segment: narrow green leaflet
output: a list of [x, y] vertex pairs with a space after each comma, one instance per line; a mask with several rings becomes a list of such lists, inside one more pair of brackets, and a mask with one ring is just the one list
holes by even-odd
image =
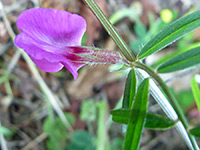
[[130, 108], [132, 103], [135, 96], [136, 86], [136, 77], [134, 69], [133, 71], [132, 69], [129, 73], [128, 78], [127, 76], [126, 86], [125, 84], [124, 96], [122, 104], [122, 108], [127, 109], [129, 109]]
[[116, 117], [114, 116], [119, 117], [125, 117], [129, 118], [130, 112], [132, 110], [128, 109], [114, 109], [116, 110], [111, 110], [110, 113], [112, 116], [112, 117]]
[[199, 138], [200, 138], [200, 126], [198, 126], [189, 130], [189, 133]]
[[141, 136], [145, 121], [146, 114], [147, 110], [148, 100], [148, 93], [149, 83], [149, 79], [147, 78], [141, 83], [138, 89], [136, 96], [136, 98], [132, 107], [131, 108], [130, 118], [129, 119], [127, 131], [125, 139], [124, 148], [124, 150], [137, 150], [139, 146]]
[[195, 101], [197, 105], [199, 111], [200, 113], [200, 91], [198, 83], [196, 81], [196, 76], [194, 76], [191, 80], [191, 84], [192, 92], [194, 96]]
[[175, 41], [179, 39], [184, 35], [187, 33], [192, 31], [200, 27], [200, 11], [197, 11], [189, 15], [183, 17], [174, 22], [165, 28], [153, 38], [142, 48], [138, 56], [140, 59], [148, 56], [162, 49], [170, 44]]
[[[169, 119], [169, 118], [161, 116], [161, 115], [151, 113], [147, 113], [146, 117], [146, 121], [144, 127], [149, 129], [160, 130], [165, 130], [171, 128], [175, 125], [176, 122], [172, 120]], [[128, 124], [130, 112], [130, 108], [129, 110], [121, 109], [117, 109], [119, 110], [113, 110], [110, 112], [112, 115], [112, 120], [117, 123], [124, 124]]]
[[196, 48], [200, 46], [200, 42], [195, 42], [197, 43], [194, 43], [188, 46], [183, 49], [179, 49], [179, 50], [174, 52], [174, 53], [167, 54], [163, 56], [157, 60], [156, 59], [156, 63], [155, 61], [151, 66], [153, 68], [157, 68], [162, 64], [171, 59], [181, 54], [190, 50], [194, 48]]
[[145, 127], [145, 128], [152, 129], [156, 129], [163, 130], [171, 128], [176, 124], [176, 122], [160, 115], [149, 113], [148, 113], [146, 118]]
[[[77, 130], [73, 132], [70, 137], [70, 141], [67, 144], [66, 148], [60, 149], [63, 150], [96, 150], [95, 146], [94, 137], [87, 132], [83, 130]], [[57, 150], [59, 149], [55, 149], [53, 150]]]
[[128, 124], [130, 115], [130, 109], [118, 109], [114, 110], [111, 110], [110, 113], [112, 116], [112, 120], [117, 123], [126, 124]]
[[192, 49], [177, 56], [164, 63], [159, 67], [157, 71], [159, 72], [157, 73], [166, 73], [180, 70], [185, 69], [192, 66], [196, 65], [200, 63], [200, 47], [198, 47], [193, 49]]

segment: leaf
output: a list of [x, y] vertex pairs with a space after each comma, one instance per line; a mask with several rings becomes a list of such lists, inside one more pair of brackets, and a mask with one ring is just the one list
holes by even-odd
[[155, 129], [163, 130], [168, 129], [173, 127], [176, 123], [175, 121], [171, 120], [170, 119], [157, 114], [149, 113], [148, 112], [145, 124], [145, 128], [152, 129], [156, 130]]
[[68, 144], [66, 149], [69, 150], [95, 150], [94, 144], [93, 140], [94, 142], [94, 137], [86, 132], [87, 131], [80, 130], [76, 130], [78, 131], [73, 132], [70, 143]]
[[135, 72], [136, 71], [132, 70], [128, 73], [130, 74], [128, 75], [125, 87], [123, 100], [122, 104], [122, 108], [128, 109], [130, 108], [134, 98], [136, 89], [136, 77]]
[[181, 90], [178, 92], [174, 92], [174, 89], [173, 91], [174, 93], [177, 98], [179, 104], [184, 112], [187, 113], [187, 110], [193, 106], [194, 104], [194, 99], [193, 94], [191, 90]]
[[[119, 10], [113, 14], [112, 15], [109, 19], [109, 21], [113, 24], [117, 23], [117, 22], [126, 17], [129, 17], [131, 13], [132, 15], [134, 12], [134, 11], [128, 8], [123, 9]], [[136, 14], [133, 15], [136, 16]]]
[[0, 134], [7, 135], [8, 136], [12, 134], [12, 131], [5, 127], [0, 125]]
[[[50, 117], [49, 117], [44, 120], [43, 129], [43, 130], [48, 136], [47, 144], [48, 150], [63, 150], [66, 145], [66, 140], [68, 136], [66, 127], [58, 116], [54, 120]], [[74, 124], [75, 123], [75, 119], [73, 115], [69, 113], [65, 113], [65, 115], [68, 120], [70, 124]]]
[[[183, 46], [185, 47], [184, 49], [182, 48], [177, 51], [176, 51], [173, 53], [167, 54], [160, 58], [154, 63], [150, 66], [153, 68], [157, 68], [162, 64], [171, 59], [174, 57], [175, 57], [183, 53], [192, 49], [200, 46], [200, 43], [199, 42], [195, 42], [197, 43], [194, 43], [188, 46]], [[182, 38], [179, 42], [184, 39]], [[189, 35], [188, 33], [187, 37]], [[186, 42], [185, 40], [184, 42]], [[181, 45], [183, 45], [182, 43]]]
[[[147, 113], [146, 117], [146, 121], [144, 127], [149, 129], [160, 130], [165, 130], [171, 128], [175, 125], [176, 121], [175, 123], [174, 121], [169, 119], [169, 118], [161, 116], [161, 115], [151, 113]], [[117, 123], [124, 124], [128, 124], [130, 112], [130, 108], [129, 110], [121, 109], [117, 109], [119, 110], [113, 110], [110, 112], [112, 115], [112, 120]]]
[[200, 126], [198, 126], [189, 130], [189, 133], [199, 138], [200, 138]]
[[191, 80], [191, 84], [192, 92], [194, 96], [195, 101], [197, 105], [199, 111], [200, 113], [200, 91], [198, 83], [196, 81], [196, 76], [194, 76]]
[[149, 84], [149, 80], [148, 78], [144, 80], [140, 85], [137, 92], [135, 101], [132, 107], [131, 108], [130, 116], [128, 124], [127, 132], [126, 134], [124, 146], [124, 150], [137, 150], [139, 146], [141, 136], [145, 121], [146, 114], [147, 110], [148, 100], [148, 92]]
[[112, 116], [113, 117], [124, 117], [129, 118], [130, 113], [130, 109], [114, 109], [116, 110], [111, 110], [110, 113]]
[[97, 105], [96, 101], [95, 101], [92, 99], [85, 101], [82, 102], [80, 115], [80, 119], [89, 123], [90, 123], [96, 120], [97, 110], [97, 106], [95, 105]]
[[145, 38], [145, 37], [147, 33], [146, 28], [138, 18], [136, 21], [136, 23], [134, 27], [135, 32], [138, 37], [141, 38]]
[[183, 53], [171, 59], [160, 66], [157, 71], [159, 72], [157, 73], [166, 73], [180, 70], [196, 65], [200, 63], [200, 47], [198, 47]]
[[179, 19], [163, 29], [163, 30], [154, 37], [143, 47], [138, 56], [140, 59], [148, 56], [162, 49], [170, 44], [175, 41], [179, 39], [184, 35], [187, 33], [192, 31], [200, 27], [200, 11], [197, 11], [189, 15], [183, 17]]

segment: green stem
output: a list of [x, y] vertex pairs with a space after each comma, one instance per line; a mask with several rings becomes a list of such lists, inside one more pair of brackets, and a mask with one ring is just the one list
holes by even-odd
[[[183, 111], [178, 103], [176, 98], [169, 88], [161, 78], [160, 76], [156, 74], [153, 70], [144, 64], [139, 62], [135, 62], [134, 65], [134, 67], [139, 68], [146, 71], [152, 78], [156, 80], [156, 81], [161, 87], [167, 96], [169, 101], [177, 114], [179, 119], [182, 123], [184, 127], [186, 130], [187, 131], [189, 127], [189, 125]], [[189, 133], [187, 132], [193, 147], [196, 150], [197, 148], [197, 150], [199, 149], [196, 143], [194, 136], [193, 136]]]
[[97, 145], [96, 149], [99, 150], [104, 150], [106, 145], [107, 138], [106, 136], [107, 130], [106, 123], [105, 125], [106, 119], [107, 105], [104, 101], [100, 101], [97, 106], [98, 106], [98, 122], [97, 137]]
[[84, 0], [92, 11], [96, 16], [102, 24], [104, 28], [105, 28], [108, 33], [112, 38], [118, 46], [120, 50], [126, 58], [130, 61], [135, 61], [135, 57], [133, 53], [125, 42], [120, 36], [117, 32], [114, 27], [105, 16], [101, 10], [94, 1], [95, 0]]
[[[120, 49], [121, 52], [123, 53], [127, 60], [131, 61], [135, 61], [136, 59], [134, 55], [130, 49], [124, 41], [119, 35], [113, 26], [107, 19], [101, 10], [96, 4], [94, 1], [95, 0], [84, 0], [92, 11], [94, 13], [108, 33], [113, 39]], [[182, 110], [177, 102], [176, 98], [175, 97], [169, 89], [168, 87], [162, 79], [152, 70], [147, 66], [139, 62], [135, 62], [134, 65], [136, 68], [140, 68], [146, 71], [149, 75], [155, 79], [162, 88], [166, 94], [170, 102], [177, 114], [179, 118], [186, 130], [186, 132], [189, 126], [189, 125]], [[194, 149], [197, 150], [199, 149], [194, 137], [188, 133], [190, 140]]]

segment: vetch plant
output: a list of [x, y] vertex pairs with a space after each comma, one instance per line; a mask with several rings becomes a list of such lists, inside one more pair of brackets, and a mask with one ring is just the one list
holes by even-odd
[[[18, 28], [22, 31], [15, 39], [15, 45], [25, 50], [25, 51], [41, 70], [49, 72], [55, 72], [60, 70], [64, 66], [71, 72], [75, 80], [78, 75], [77, 70], [86, 64], [101, 63], [109, 63], [113, 64], [118, 63], [122, 63], [131, 70], [128, 76], [125, 88], [122, 109], [112, 110], [111, 114], [115, 122], [123, 124], [127, 124], [127, 130], [124, 145], [124, 150], [138, 150], [143, 128], [165, 130], [175, 126], [183, 137], [189, 148], [197, 150], [199, 148], [193, 135], [197, 136], [190, 127], [188, 122], [174, 95], [166, 84], [157, 73], [165, 73], [185, 69], [200, 63], [200, 47], [197, 47], [181, 54], [163, 63], [155, 71], [141, 61], [143, 59], [152, 54], [161, 50], [175, 41], [179, 39], [187, 33], [192, 31], [200, 27], [200, 10], [189, 15], [185, 16], [166, 27], [146, 44], [136, 57], [114, 28], [93, 0], [85, 0], [86, 3], [97, 17], [118, 46], [124, 57], [124, 59], [119, 53], [102, 50], [91, 47], [85, 47], [81, 46], [81, 40], [86, 28], [86, 23], [83, 18], [65, 11], [40, 8], [27, 10], [19, 16], [17, 23]], [[169, 118], [154, 114], [148, 112], [148, 96], [150, 92], [165, 111]], [[147, 78], [142, 81], [137, 88], [137, 78], [141, 78], [141, 79], [147, 75], [152, 78]], [[160, 91], [155, 82], [162, 88], [164, 94]], [[199, 128], [195, 128], [196, 133], [199, 133], [200, 129]]]
[[96, 48], [80, 47], [82, 38], [86, 30], [86, 23], [85, 19], [80, 16], [65, 11], [52, 9], [38, 8], [33, 8], [24, 12], [18, 17], [17, 24], [18, 28], [23, 32], [15, 37], [15, 45], [20, 48], [24, 49], [25, 51], [36, 65], [42, 70], [48, 72], [56, 72], [61, 70], [64, 66], [73, 74], [75, 81], [78, 75], [77, 70], [83, 66], [88, 62], [95, 63], [118, 63], [122, 60], [119, 53], [109, 52], [111, 51], [106, 51], [92, 50]]

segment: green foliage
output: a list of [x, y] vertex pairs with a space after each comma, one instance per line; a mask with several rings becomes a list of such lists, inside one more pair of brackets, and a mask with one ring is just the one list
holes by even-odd
[[129, 17], [131, 13], [134, 15], [134, 11], [133, 10], [129, 8], [124, 8], [126, 9], [122, 9], [118, 11], [113, 14], [112, 15], [109, 20], [110, 20], [111, 23], [114, 24], [121, 20], [122, 19], [126, 17]]
[[[147, 43], [141, 50], [138, 55], [138, 60], [127, 46], [127, 45], [119, 35], [114, 28], [106, 18], [100, 9], [93, 0], [85, 0], [85, 1], [102, 24], [108, 33], [113, 39], [118, 46], [120, 50], [129, 62], [130, 68], [136, 67], [141, 69], [147, 72], [151, 77], [155, 79], [164, 92], [166, 97], [168, 98], [171, 104], [178, 116], [178, 118], [184, 126], [180, 128], [184, 130], [184, 131], [179, 130], [182, 136], [184, 132], [186, 132], [189, 127], [188, 123], [185, 116], [177, 102], [176, 98], [165, 83], [160, 77], [159, 75], [154, 72], [151, 68], [144, 64], [139, 61], [139, 59], [142, 59], [164, 48], [179, 39], [187, 33], [192, 31], [200, 27], [200, 11], [195, 12], [180, 19], [165, 28]], [[128, 123], [128, 127], [125, 140], [124, 149], [127, 150], [137, 150], [138, 148], [140, 139], [145, 121], [147, 111], [148, 99], [148, 89], [149, 83], [147, 79], [142, 82], [137, 91], [136, 97], [133, 104], [131, 104], [131, 111], [129, 117]], [[193, 137], [188, 132], [188, 138], [184, 138], [188, 144], [191, 149], [198, 149], [196, 142]], [[164, 98], [162, 101], [161, 94], [159, 98], [159, 92], [155, 91], [157, 97], [163, 109], [165, 109], [168, 115], [173, 115], [170, 111], [169, 107], [165, 103]], [[144, 30], [141, 32], [136, 32], [139, 38], [143, 39], [143, 34], [144, 36], [145, 31], [141, 24], [138, 23], [138, 26], [135, 27], [136, 30]], [[130, 100], [129, 103], [123, 103], [126, 109], [130, 107]], [[170, 21], [171, 15], [167, 20], [163, 20], [166, 22]], [[188, 67], [187, 65], [188, 61], [184, 65], [184, 67]], [[151, 116], [153, 121], [155, 116]], [[146, 74], [144, 74], [141, 72], [142, 76]], [[166, 105], [167, 109], [164, 108]], [[150, 25], [151, 27], [155, 25]]]
[[81, 130], [78, 130], [76, 131], [72, 134], [70, 143], [67, 146], [67, 150], [95, 150], [94, 141], [93, 139], [95, 138], [89, 134], [85, 131]]
[[[48, 135], [47, 146], [48, 150], [63, 150], [66, 146], [66, 141], [68, 136], [66, 127], [63, 123], [59, 117], [57, 117], [54, 119], [53, 119], [49, 117], [45, 119], [43, 126], [43, 131]], [[70, 124], [74, 124], [75, 120], [74, 116], [72, 114], [66, 113], [66, 118], [69, 120]]]
[[135, 72], [136, 71], [132, 70], [128, 73], [130, 74], [128, 75], [125, 87], [123, 101], [122, 108], [128, 109], [131, 108], [131, 105], [135, 96], [136, 88], [136, 77]]
[[118, 137], [119, 138], [114, 138], [111, 144], [111, 150], [122, 150], [123, 148], [123, 139]]
[[97, 137], [96, 143], [97, 147], [96, 150], [100, 150], [105, 149], [105, 145], [106, 145], [105, 141], [107, 141], [104, 139], [108, 138], [106, 136], [106, 126], [105, 122], [106, 118], [107, 107], [107, 103], [103, 101], [99, 101], [97, 105], [98, 109], [98, 122]]
[[112, 119], [114, 122], [128, 124], [129, 119], [130, 115], [130, 109], [118, 109], [114, 110], [111, 110], [110, 113], [112, 115]]
[[193, 43], [194, 39], [194, 32], [190, 32], [192, 33], [189, 33], [179, 40], [176, 45], [177, 49], [174, 49], [173, 52], [168, 54], [168, 53], [159, 58], [159, 59], [150, 66], [153, 68], [157, 68], [162, 64], [175, 57], [181, 54], [194, 48], [200, 47], [200, 42], [197, 42]]
[[168, 24], [162, 21], [164, 20], [159, 19], [155, 20], [154, 21], [154, 17], [153, 14], [149, 14], [149, 18], [150, 26], [149, 30], [147, 32], [147, 29], [138, 18], [135, 23], [134, 29], [135, 35], [136, 33], [137, 38], [136, 40], [132, 40], [130, 46], [133, 51], [137, 51], [141, 49], [152, 37], [153, 36], [156, 34]]
[[147, 31], [146, 27], [142, 24], [140, 20], [138, 19], [135, 24], [134, 29], [134, 31], [136, 35], [138, 38], [138, 39], [132, 41], [130, 46], [133, 51], [138, 51], [138, 49], [140, 49], [142, 45], [146, 43], [150, 38], [147, 33]]
[[156, 130], [155, 129], [163, 130], [171, 128], [175, 125], [176, 122], [171, 120], [170, 119], [157, 114], [148, 113], [146, 119], [147, 117], [145, 124], [145, 128], [152, 129]]
[[119, 71], [123, 69], [125, 69], [125, 65], [123, 64], [113, 64], [109, 66], [109, 72], [114, 72]]
[[86, 34], [85, 33], [82, 39], [81, 44], [82, 45], [86, 45], [88, 38]]
[[142, 12], [142, 6], [140, 2], [133, 2], [129, 8], [127, 8], [121, 9], [112, 14], [109, 20], [112, 24], [114, 24], [123, 19], [126, 17], [128, 17], [130, 20], [135, 21], [137, 19], [138, 19]]
[[198, 83], [197, 84], [196, 79], [197, 75], [195, 76], [191, 79], [191, 84], [192, 92], [194, 96], [195, 101], [197, 105], [199, 111], [200, 113], [200, 89]]
[[143, 47], [138, 56], [141, 59], [150, 55], [162, 49], [170, 44], [175, 41], [179, 39], [188, 32], [190, 32], [200, 27], [200, 11], [197, 11], [189, 15], [185, 16], [166, 27], [159, 33], [154, 37]]
[[200, 63], [200, 47], [198, 47], [183, 53], [171, 59], [160, 66], [157, 71], [160, 73], [166, 73], [175, 71], [182, 70], [189, 67], [196, 65]]
[[[165, 130], [169, 128], [172, 128], [175, 124], [175, 122], [166, 117], [161, 116], [161, 115], [149, 113], [147, 113], [146, 118], [145, 117], [146, 121], [144, 127], [149, 129], [160, 130]], [[119, 109], [117, 110], [113, 110], [110, 112], [112, 116], [112, 120], [117, 123], [124, 124], [128, 124], [130, 113], [130, 108], [129, 110], [127, 109]]]
[[[176, 45], [177, 45], [177, 49], [180, 51], [183, 51], [193, 49], [188, 47], [190, 47], [190, 46], [194, 44], [194, 42], [193, 42], [195, 37], [194, 32], [191, 32], [189, 33], [184, 36], [178, 41]], [[199, 43], [198, 41], [197, 43]], [[195, 48], [194, 46], [193, 48]]]
[[3, 134], [5, 136], [9, 136], [13, 135], [13, 131], [12, 131], [5, 127], [0, 125], [0, 134]]
[[135, 100], [132, 107], [131, 108], [130, 118], [129, 119], [127, 131], [125, 139], [124, 148], [124, 150], [136, 150], [138, 149], [142, 132], [144, 126], [147, 109], [148, 101], [148, 93], [149, 83], [149, 79], [145, 79], [140, 85], [137, 92]]
[[194, 104], [193, 95], [191, 90], [182, 90], [177, 93], [176, 94], [177, 100], [178, 98], [178, 103], [179, 103], [183, 110], [184, 111], [188, 108], [192, 106]]
[[139, 38], [144, 38], [146, 35], [147, 34], [147, 30], [140, 20], [137, 20], [135, 26], [134, 25], [134, 30], [136, 34]]
[[200, 138], [200, 126], [198, 126], [189, 130], [189, 133], [199, 138]]
[[92, 99], [84, 101], [83, 100], [81, 107], [80, 119], [87, 122], [92, 122], [96, 120], [97, 112], [97, 108], [96, 104], [97, 105], [95, 101]]

